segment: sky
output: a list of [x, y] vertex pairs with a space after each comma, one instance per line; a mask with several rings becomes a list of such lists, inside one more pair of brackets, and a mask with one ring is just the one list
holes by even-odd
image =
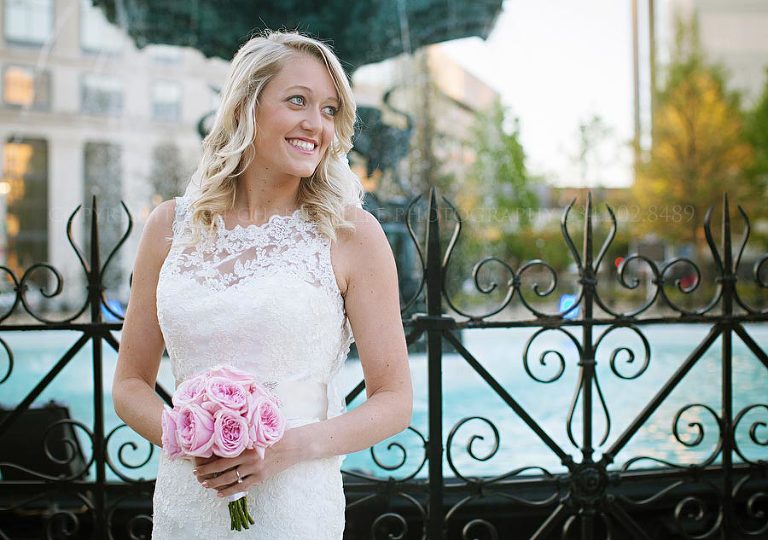
[[[527, 154], [531, 173], [544, 175], [552, 185], [576, 185], [622, 187], [631, 186], [632, 178], [630, 142], [633, 134], [631, 1], [627, 0], [507, 0], [488, 40], [469, 38], [443, 44], [444, 50], [460, 64], [499, 92], [503, 102], [520, 119], [522, 143]], [[594, 164], [585, 177], [577, 161], [579, 124], [598, 114], [610, 131], [595, 154]]]

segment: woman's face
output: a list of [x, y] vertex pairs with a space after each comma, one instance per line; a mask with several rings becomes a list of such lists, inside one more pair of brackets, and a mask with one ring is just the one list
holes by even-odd
[[328, 70], [320, 60], [304, 54], [297, 54], [287, 60], [283, 68], [264, 88], [256, 112], [257, 133], [254, 142], [255, 153], [254, 164], [263, 167], [273, 175], [287, 175], [295, 177], [308, 177], [312, 175], [333, 140], [335, 132], [335, 115], [339, 106], [338, 95]]

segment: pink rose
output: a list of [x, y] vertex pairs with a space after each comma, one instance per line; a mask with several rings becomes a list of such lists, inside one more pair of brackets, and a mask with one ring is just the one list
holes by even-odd
[[177, 420], [178, 434], [179, 443], [183, 452], [188, 455], [199, 457], [211, 457], [212, 455], [214, 424], [213, 416], [207, 411], [200, 406], [195, 404], [189, 404], [179, 408]]
[[178, 440], [177, 425], [178, 413], [174, 410], [167, 407], [163, 410], [161, 419], [162, 429], [162, 447], [164, 451], [169, 459], [174, 459], [183, 455], [183, 452]]
[[245, 385], [253, 381], [254, 377], [250, 374], [244, 371], [228, 366], [216, 366], [206, 372], [209, 377], [221, 377], [227, 379], [232, 382], [236, 382]]
[[254, 403], [262, 398], [266, 398], [272, 401], [278, 405], [280, 405], [280, 401], [277, 395], [273, 392], [264, 386], [255, 381], [253, 381], [248, 387], [249, 393]]
[[263, 449], [272, 445], [279, 441], [282, 437], [284, 433], [286, 425], [285, 417], [278, 407], [276, 403], [269, 399], [264, 398], [257, 400], [254, 404], [254, 409], [249, 432], [252, 443], [263, 458]]
[[181, 383], [174, 393], [172, 399], [173, 404], [178, 407], [190, 404], [195, 404], [200, 405], [203, 401], [206, 382], [206, 377], [202, 375], [198, 375]]
[[247, 421], [250, 427], [254, 422], [254, 416], [256, 413], [257, 408], [260, 402], [266, 399], [271, 401], [279, 406], [280, 403], [276, 395], [257, 383], [253, 383], [249, 388], [247, 409], [246, 409], [245, 414]]
[[248, 425], [245, 419], [238, 413], [225, 409], [219, 409], [214, 416], [214, 431], [213, 435], [214, 447], [214, 453], [218, 456], [227, 458], [239, 456], [249, 445], [249, 440]]
[[[212, 402], [217, 405], [216, 409], [223, 408], [240, 413], [246, 411], [249, 397], [248, 392], [244, 386], [236, 382], [233, 382], [223, 377], [216, 376], [209, 379], [206, 386], [206, 397]], [[206, 407], [210, 412], [211, 408]]]

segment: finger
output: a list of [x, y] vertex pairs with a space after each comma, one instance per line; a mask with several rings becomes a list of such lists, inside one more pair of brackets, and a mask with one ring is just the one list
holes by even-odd
[[203, 487], [215, 489], [221, 489], [234, 484], [238, 485], [238, 476], [236, 469], [232, 469], [217, 476], [207, 479], [202, 482]]
[[[214, 462], [217, 458], [215, 456], [207, 458], [194, 456], [193, 459], [194, 467], [192, 472], [199, 478], [201, 475], [200, 470], [207, 465]], [[204, 473], [203, 476], [210, 476], [211, 473]]]
[[213, 477], [216, 473], [220, 474], [243, 463], [241, 456], [233, 458], [221, 458], [196, 468], [196, 474], [200, 480]]
[[209, 474], [203, 474], [198, 471], [196, 474], [198, 481], [202, 483], [205, 482], [208, 484], [204, 487], [209, 487], [212, 480], [216, 484], [220, 484], [222, 480], [218, 480], [222, 475], [226, 474], [226, 470], [222, 472], [216, 471]]
[[226, 497], [238, 493], [248, 491], [249, 488], [255, 485], [259, 485], [261, 482], [257, 481], [256, 475], [250, 475], [247, 477], [243, 478], [243, 482], [239, 484], [237, 483], [219, 488], [217, 495], [219, 497]]
[[216, 456], [207, 457], [202, 457], [194, 456], [193, 459], [194, 462], [196, 467], [197, 467], [208, 464], [218, 459]]
[[217, 471], [216, 473], [205, 475], [201, 475], [203, 474], [196, 473], [197, 480], [202, 483], [202, 482], [214, 479], [221, 475]]
[[219, 473], [215, 471], [207, 470], [210, 468], [203, 465], [198, 465], [192, 470], [193, 474], [197, 477], [198, 481], [202, 482], [203, 481], [218, 475]]

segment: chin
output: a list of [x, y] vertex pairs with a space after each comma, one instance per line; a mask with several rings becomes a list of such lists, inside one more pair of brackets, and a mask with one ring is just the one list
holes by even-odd
[[307, 178], [313, 175], [317, 168], [318, 167], [312, 168], [297, 168], [289, 173], [293, 175], [302, 178]]
[[301, 178], [306, 178], [312, 176], [319, 166], [321, 160], [314, 160], [316, 159], [308, 160], [309, 159], [302, 160], [286, 160], [279, 169], [282, 169], [284, 173]]
[[289, 170], [285, 171], [285, 175], [286, 174], [293, 177], [300, 178], [307, 178], [311, 176], [314, 172], [314, 170], [310, 171], [302, 170]]

